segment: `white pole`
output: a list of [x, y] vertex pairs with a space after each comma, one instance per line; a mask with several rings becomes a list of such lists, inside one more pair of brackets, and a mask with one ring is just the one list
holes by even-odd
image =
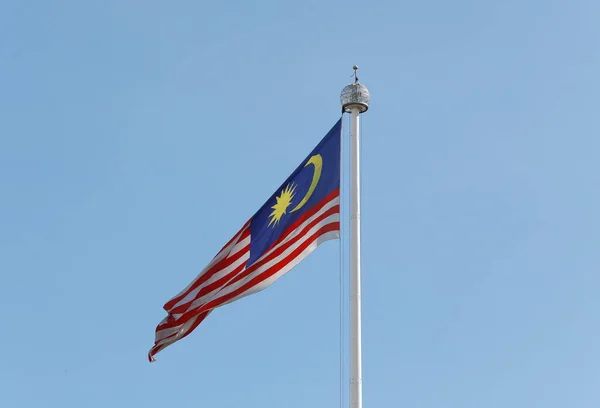
[[350, 365], [351, 379], [350, 383], [351, 391], [351, 408], [362, 408], [362, 362], [361, 327], [361, 281], [360, 258], [360, 139], [359, 130], [360, 112], [358, 107], [351, 107], [351, 184], [350, 188], [351, 200], [350, 262], [351, 268], [350, 274], [351, 312], [351, 350]]
[[350, 219], [350, 311], [351, 315], [350, 334], [350, 408], [362, 408], [362, 355], [361, 332], [361, 289], [360, 250], [360, 125], [360, 114], [367, 111], [370, 101], [370, 95], [366, 87], [358, 82], [358, 78], [356, 74], [358, 67], [354, 65], [355, 77], [355, 82], [345, 87], [341, 95], [342, 111], [351, 113], [351, 158], [350, 163], [351, 169], [350, 192], [351, 198]]

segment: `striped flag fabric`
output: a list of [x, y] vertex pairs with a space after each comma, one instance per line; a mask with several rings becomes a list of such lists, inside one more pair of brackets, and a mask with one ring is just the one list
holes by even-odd
[[155, 343], [147, 355], [151, 363], [157, 353], [190, 334], [214, 309], [265, 289], [297, 265], [323, 242], [340, 238], [340, 170], [341, 118], [307, 157], [254, 215], [244, 225], [187, 287], [165, 304], [164, 308], [168, 315], [156, 326]]

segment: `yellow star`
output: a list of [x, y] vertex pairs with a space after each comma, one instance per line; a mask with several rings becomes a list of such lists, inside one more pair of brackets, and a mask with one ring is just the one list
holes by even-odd
[[271, 221], [269, 222], [268, 226], [275, 225], [279, 222], [283, 215], [287, 213], [287, 209], [291, 204], [291, 202], [295, 194], [296, 185], [292, 185], [288, 184], [286, 187], [276, 199], [276, 204], [271, 207], [273, 210], [269, 217], [271, 217]]

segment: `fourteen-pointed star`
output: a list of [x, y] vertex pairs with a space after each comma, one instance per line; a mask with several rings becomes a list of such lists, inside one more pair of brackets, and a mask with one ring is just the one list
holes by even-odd
[[271, 214], [270, 213], [271, 220], [268, 225], [271, 226], [272, 224], [276, 225], [280, 220], [283, 215], [287, 213], [287, 209], [290, 205], [293, 198], [295, 194], [296, 185], [289, 185], [289, 183], [286, 187], [276, 199], [276, 204], [271, 207], [273, 210]]

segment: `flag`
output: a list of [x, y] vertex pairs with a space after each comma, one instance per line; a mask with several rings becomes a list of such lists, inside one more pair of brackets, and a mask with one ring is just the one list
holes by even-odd
[[156, 328], [154, 345], [148, 354], [149, 360], [154, 362], [154, 355], [170, 345], [190, 334], [214, 309], [265, 289], [297, 265], [322, 243], [328, 240], [339, 239], [341, 118], [307, 157], [254, 215], [243, 226], [188, 286], [164, 305], [167, 315]]

